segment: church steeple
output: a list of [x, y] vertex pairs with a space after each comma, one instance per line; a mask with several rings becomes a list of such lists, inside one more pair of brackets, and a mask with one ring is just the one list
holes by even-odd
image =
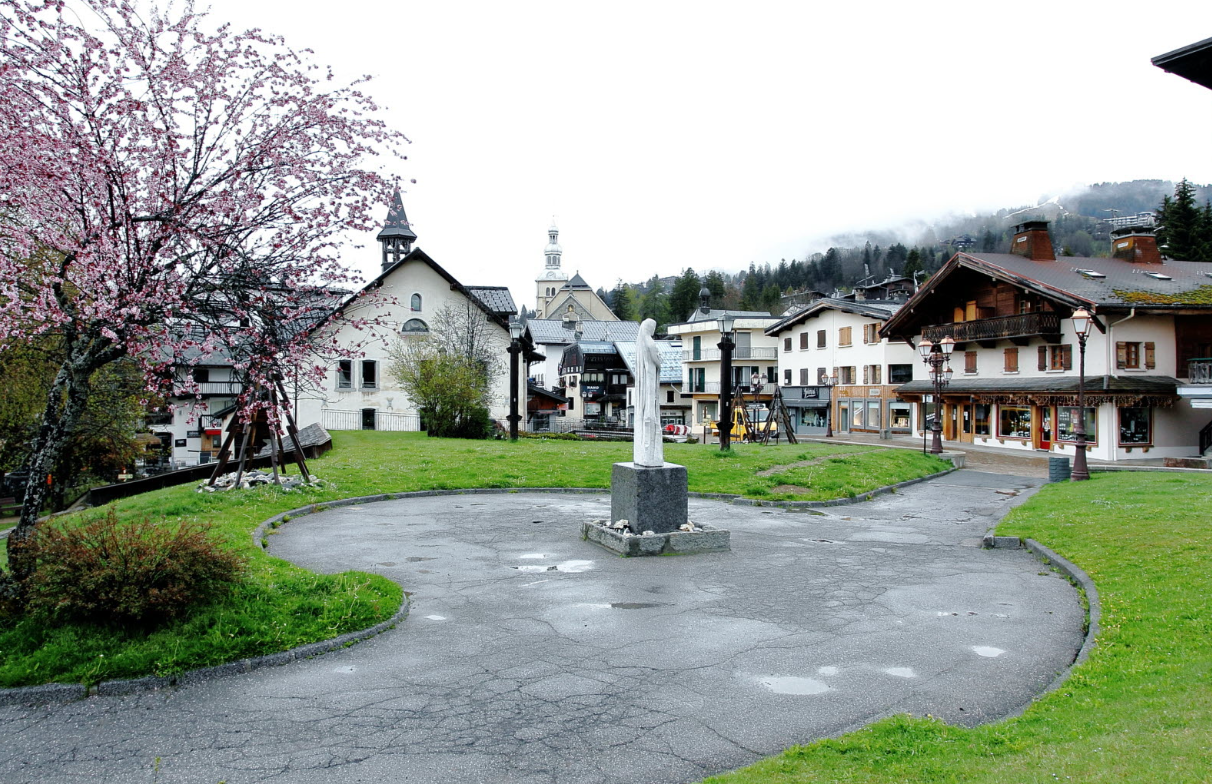
[[395, 193], [385, 221], [384, 227], [376, 236], [382, 247], [382, 269], [385, 270], [400, 260], [411, 251], [411, 245], [418, 237], [411, 229], [402, 202], [401, 194], [398, 189]]
[[545, 254], [546, 262], [545, 267], [547, 271], [559, 271], [561, 263], [562, 249], [558, 242], [558, 237], [559, 231], [553, 216], [552, 224], [549, 227], [548, 232], [549, 242], [545, 250]]

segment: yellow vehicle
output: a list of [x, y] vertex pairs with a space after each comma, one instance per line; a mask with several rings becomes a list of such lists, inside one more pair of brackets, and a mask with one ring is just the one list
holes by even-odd
[[[733, 424], [730, 434], [730, 439], [734, 441], [755, 441], [762, 438], [766, 425], [771, 413], [769, 409], [760, 406], [756, 407], [751, 406], [744, 409], [738, 406], [733, 408], [732, 414]], [[770, 438], [778, 438], [778, 423], [775, 419], [770, 425]], [[718, 422], [709, 422], [712, 436], [719, 436]], [[747, 426], [742, 411], [747, 413], [752, 430]]]

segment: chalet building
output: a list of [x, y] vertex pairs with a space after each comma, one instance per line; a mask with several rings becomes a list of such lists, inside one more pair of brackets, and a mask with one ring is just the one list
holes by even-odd
[[559, 368], [565, 349], [579, 340], [614, 342], [619, 341], [634, 341], [638, 335], [639, 322], [613, 320], [609, 321], [585, 320], [572, 317], [557, 319], [528, 319], [525, 323], [525, 337], [543, 357], [532, 362], [529, 369], [529, 378], [534, 385], [557, 392], [565, 386], [561, 379]]
[[[569, 401], [568, 412], [559, 429], [573, 429], [596, 424], [624, 427], [634, 427], [636, 363], [636, 343], [635, 339], [614, 341], [581, 340], [565, 348], [559, 370], [567, 386], [565, 394]], [[662, 360], [658, 392], [660, 424], [685, 424], [691, 406], [682, 399], [682, 346], [678, 341], [656, 340]]]
[[[661, 359], [658, 392], [658, 411], [661, 425], [689, 425], [691, 404], [682, 398], [682, 345], [679, 341], [655, 340]], [[635, 341], [616, 341], [615, 346], [628, 370], [630, 378], [627, 389], [627, 419], [629, 427], [634, 427], [635, 403], [637, 368], [637, 350]]]
[[562, 268], [562, 249], [558, 241], [559, 229], [553, 221], [548, 230], [549, 241], [544, 252], [544, 268], [536, 278], [536, 317], [542, 319], [559, 319], [568, 318], [585, 321], [618, 321], [617, 317], [581, 276], [578, 271], [570, 277]]
[[[509, 395], [508, 348], [510, 344], [509, 319], [518, 312], [508, 290], [504, 287], [464, 285], [414, 244], [416, 240], [397, 192], [378, 240], [382, 251], [382, 272], [358, 293], [346, 299], [318, 329], [317, 343], [362, 347], [362, 357], [338, 360], [330, 364], [324, 385], [300, 391], [296, 406], [299, 427], [318, 421], [327, 430], [373, 429], [394, 430], [420, 430], [420, 413], [389, 373], [390, 351], [394, 343], [429, 335], [432, 320], [447, 307], [483, 327], [487, 342], [501, 352], [503, 370], [491, 380], [490, 417], [507, 427]], [[525, 366], [541, 357], [523, 335], [523, 363], [519, 383], [519, 411], [526, 409]], [[359, 331], [348, 319], [366, 319], [370, 324]]]
[[[944, 440], [1073, 456], [1077, 416], [1085, 416], [1089, 457], [1107, 461], [1144, 457], [1186, 457], [1205, 451], [1212, 442], [1212, 378], [1212, 263], [1164, 259], [1150, 230], [1134, 226], [1113, 232], [1111, 258], [1055, 257], [1046, 221], [1028, 221], [1016, 227], [1011, 254], [957, 253], [882, 327], [880, 336], [916, 345], [924, 338], [936, 344], [950, 336], [956, 343], [950, 362], [954, 375], [941, 396]], [[1079, 348], [1071, 317], [1082, 306], [1095, 316], [1085, 350], [1086, 412], [1077, 412]], [[915, 371], [915, 379], [896, 390], [902, 398], [924, 404], [933, 394], [932, 381]]]
[[[731, 383], [735, 402], [739, 404], [741, 395], [749, 395], [746, 404], [768, 405], [778, 371], [778, 339], [766, 335], [765, 330], [780, 320], [767, 312], [729, 311], [708, 308], [708, 293], [705, 288], [701, 294], [701, 305], [686, 322], [671, 324], [666, 327], [667, 334], [682, 342], [682, 397], [691, 403], [690, 419], [684, 423], [695, 428], [716, 420], [719, 413], [721, 358], [721, 318], [727, 314], [734, 319], [734, 342]], [[766, 377], [767, 383], [755, 395], [752, 383], [753, 376]]]
[[782, 375], [778, 382], [796, 434], [823, 435], [831, 423], [833, 432], [877, 433], [886, 436], [911, 434], [914, 430], [913, 406], [896, 395], [898, 387], [913, 380], [917, 356], [910, 346], [881, 337], [879, 329], [904, 303], [825, 298], [787, 315], [765, 330], [765, 335], [779, 340], [778, 366]]
[[877, 283], [855, 286], [850, 293], [841, 298], [856, 301], [865, 301], [904, 302], [914, 293], [915, 285], [911, 277], [890, 275], [884, 280]]

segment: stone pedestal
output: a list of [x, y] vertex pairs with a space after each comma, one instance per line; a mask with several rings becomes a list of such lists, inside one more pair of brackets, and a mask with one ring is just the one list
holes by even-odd
[[688, 486], [687, 469], [681, 465], [666, 463], [660, 467], [639, 466], [632, 462], [613, 464], [611, 488], [611, 522], [627, 519], [633, 532], [638, 534], [647, 531], [662, 534], [676, 531], [688, 521]]

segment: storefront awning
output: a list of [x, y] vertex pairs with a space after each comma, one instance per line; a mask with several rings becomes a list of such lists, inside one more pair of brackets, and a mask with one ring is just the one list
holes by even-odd
[[[1078, 381], [1076, 376], [1060, 375], [1024, 378], [963, 378], [956, 375], [943, 390], [943, 398], [948, 399], [967, 397], [981, 403], [1052, 405], [1077, 405]], [[1169, 407], [1178, 399], [1176, 379], [1162, 376], [1134, 377], [1110, 376], [1093, 376], [1085, 380], [1085, 398], [1088, 405], [1100, 405], [1112, 402], [1121, 406], [1140, 406]], [[923, 396], [934, 394], [934, 385], [928, 380], [915, 380], [896, 388], [897, 395], [908, 400], [918, 400]]]

